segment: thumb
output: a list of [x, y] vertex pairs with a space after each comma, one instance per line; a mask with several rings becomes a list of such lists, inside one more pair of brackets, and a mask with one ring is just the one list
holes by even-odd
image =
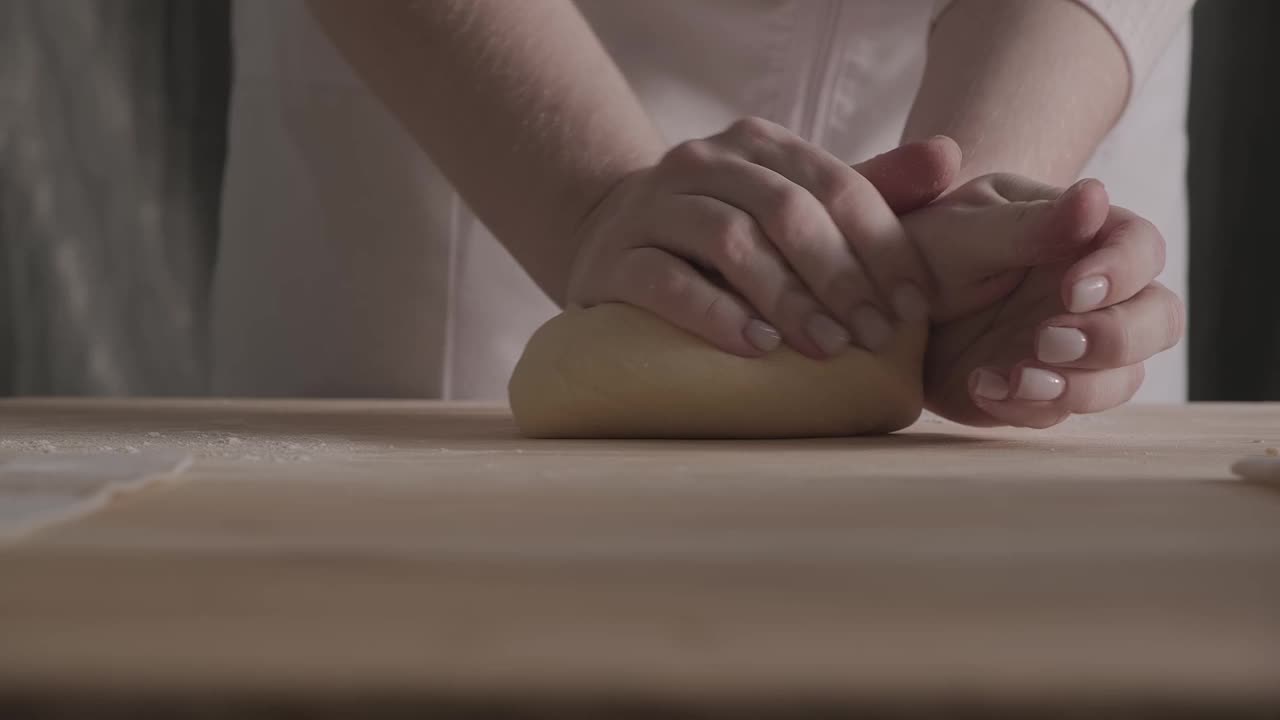
[[952, 319], [989, 305], [1013, 291], [1028, 268], [1060, 261], [1080, 255], [1097, 235], [1110, 210], [1109, 202], [1102, 184], [1093, 180], [1082, 181], [1065, 191], [1035, 184], [1033, 194], [1022, 194], [989, 176], [971, 182], [951, 193], [946, 199], [901, 219], [909, 234], [921, 243], [924, 256], [935, 277], [941, 278], [946, 301], [937, 304], [945, 309], [934, 320]]
[[953, 140], [945, 136], [936, 136], [927, 140], [912, 142], [852, 166], [874, 186], [894, 212], [901, 215], [927, 205], [947, 189], [958, 173], [961, 160], [961, 150]]
[[956, 208], [957, 212], [937, 213], [921, 213], [925, 220], [946, 225], [930, 229], [925, 236], [957, 238], [962, 242], [946, 242], [937, 247], [937, 266], [965, 267], [974, 275], [989, 275], [1062, 261], [1075, 255], [1096, 236], [1106, 219], [1110, 206], [1107, 194], [1101, 183], [1095, 180], [1081, 180], [1064, 191], [1037, 184], [1014, 185], [993, 178], [980, 194], [994, 197], [987, 201]]

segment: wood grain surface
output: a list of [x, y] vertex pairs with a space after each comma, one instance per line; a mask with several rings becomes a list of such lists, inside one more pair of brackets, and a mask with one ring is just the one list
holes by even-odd
[[1230, 462], [1280, 444], [1280, 405], [1137, 408], [1074, 420], [1052, 431], [970, 429], [928, 418], [900, 435], [858, 439], [773, 441], [533, 441], [520, 438], [503, 409], [423, 402], [29, 400], [0, 402], [0, 456], [32, 442], [50, 442], [60, 453], [143, 445], [187, 450], [196, 462], [181, 479], [125, 497], [104, 511], [0, 550], [0, 715], [221, 714], [489, 714], [560, 716], [899, 714], [1115, 713], [1266, 717], [1280, 712], [1280, 490], [1231, 478]]

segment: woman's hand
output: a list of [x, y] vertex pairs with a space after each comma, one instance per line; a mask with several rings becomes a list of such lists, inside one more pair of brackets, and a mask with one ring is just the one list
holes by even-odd
[[838, 356], [852, 342], [874, 351], [885, 345], [898, 318], [922, 319], [928, 314], [929, 275], [916, 249], [906, 238], [897, 215], [928, 204], [947, 186], [959, 166], [958, 147], [944, 137], [911, 144], [853, 167], [773, 123], [749, 117], [722, 133], [676, 146], [655, 165], [628, 175], [595, 207], [577, 230], [578, 253], [570, 275], [567, 301], [583, 307], [616, 300], [639, 306], [735, 355], [760, 356], [784, 341], [810, 358]]
[[1010, 175], [988, 175], [971, 181], [930, 206], [904, 217], [902, 222], [937, 279], [934, 325], [925, 365], [926, 400], [929, 410], [964, 424], [1050, 427], [1074, 413], [1098, 412], [1127, 402], [1142, 384], [1144, 360], [1176, 344], [1183, 333], [1183, 308], [1177, 296], [1154, 280], [1164, 266], [1164, 240], [1153, 225], [1125, 209], [1111, 206], [1101, 182], [1084, 180], [1065, 191]]

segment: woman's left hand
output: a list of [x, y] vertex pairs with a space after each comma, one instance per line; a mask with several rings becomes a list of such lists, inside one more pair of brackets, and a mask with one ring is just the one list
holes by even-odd
[[973, 180], [929, 206], [903, 217], [904, 228], [920, 248], [937, 281], [933, 329], [925, 364], [926, 406], [933, 412], [964, 424], [1051, 427], [1073, 414], [1102, 411], [1124, 403], [1134, 395], [1144, 379], [1143, 361], [1179, 342], [1183, 331], [1183, 306], [1176, 294], [1154, 280], [1164, 267], [1164, 238], [1152, 224], [1124, 208], [1112, 207], [1101, 183], [1087, 179], [1065, 191], [1011, 175], [990, 175]]

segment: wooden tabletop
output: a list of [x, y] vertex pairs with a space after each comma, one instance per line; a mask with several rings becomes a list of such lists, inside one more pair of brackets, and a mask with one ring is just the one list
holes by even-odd
[[807, 716], [815, 710], [967, 713], [1121, 711], [1201, 713], [1216, 717], [1280, 711], [1280, 489], [1233, 480], [1230, 462], [1280, 445], [1280, 405], [1137, 408], [1074, 420], [1052, 431], [969, 429], [929, 418], [893, 437], [786, 441], [533, 441], [520, 438], [503, 409], [424, 402], [26, 400], [0, 402], [0, 456], [36, 446], [59, 453], [183, 450], [195, 458], [182, 477], [131, 494], [99, 512], [0, 549], [0, 717], [164, 709], [172, 714], [274, 712], [540, 712], [547, 716], [667, 713]]

